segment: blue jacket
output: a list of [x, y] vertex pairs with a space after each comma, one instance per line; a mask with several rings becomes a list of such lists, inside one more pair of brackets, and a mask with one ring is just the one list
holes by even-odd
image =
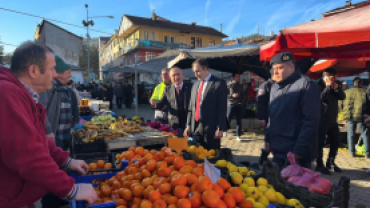
[[320, 93], [318, 85], [311, 81], [297, 70], [289, 77], [278, 83], [273, 84], [271, 88], [269, 110], [270, 114], [269, 121], [266, 131], [265, 141], [270, 144], [274, 157], [285, 159], [288, 152], [292, 152], [297, 155], [302, 157], [302, 160], [311, 160], [312, 158], [311, 154], [317, 144], [318, 130], [321, 110], [320, 109]]

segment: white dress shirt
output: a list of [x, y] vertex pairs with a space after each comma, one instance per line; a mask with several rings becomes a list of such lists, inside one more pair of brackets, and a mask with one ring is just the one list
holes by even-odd
[[[183, 86], [183, 81], [179, 86], [179, 90], [181, 91]], [[176, 90], [178, 86], [176, 84], [175, 86]]]
[[[201, 114], [201, 110], [200, 110], [202, 105], [203, 97], [207, 84], [208, 83], [211, 76], [211, 72], [204, 80], [202, 92], [202, 95], [200, 99], [199, 108], [199, 119], [203, 118], [202, 117]], [[202, 83], [202, 82], [200, 80], [200, 84], [198, 90], [198, 92], [200, 87]]]

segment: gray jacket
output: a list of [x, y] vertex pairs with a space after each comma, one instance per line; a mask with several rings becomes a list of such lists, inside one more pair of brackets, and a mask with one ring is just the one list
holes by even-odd
[[312, 159], [313, 155], [311, 155], [312, 151], [315, 151], [317, 144], [318, 130], [320, 119], [320, 106], [321, 104], [319, 88], [317, 84], [311, 81], [300, 73], [297, 69], [290, 77], [278, 83], [272, 84], [270, 95], [270, 102], [269, 107], [270, 111], [269, 122], [266, 131], [266, 142], [270, 143], [272, 151], [275, 157], [282, 159], [286, 159], [288, 152], [292, 152], [297, 155], [301, 156], [303, 160], [307, 161]]
[[52, 89], [46, 92], [40, 93], [40, 98], [39, 102], [43, 104], [45, 107], [47, 111], [46, 122], [45, 121], [46, 129], [46, 134], [54, 133], [55, 136], [56, 132], [56, 128], [57, 129], [60, 117], [61, 99], [61, 93], [63, 92], [58, 91], [58, 85], [56, 79], [53, 84]]

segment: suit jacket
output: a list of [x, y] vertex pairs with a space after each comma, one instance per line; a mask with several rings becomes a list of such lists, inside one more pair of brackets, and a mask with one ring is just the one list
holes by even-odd
[[[201, 118], [204, 130], [204, 134], [207, 135], [207, 142], [211, 142], [214, 138], [215, 133], [217, 129], [224, 131], [228, 130], [227, 129], [226, 117], [227, 109], [227, 96], [228, 92], [227, 87], [225, 80], [220, 79], [212, 75], [208, 83], [207, 84], [203, 94], [203, 98], [200, 111], [201, 113]], [[191, 127], [192, 132], [195, 132], [195, 117], [194, 117], [196, 106], [196, 102], [198, 91], [201, 83], [199, 80], [193, 84], [191, 95], [187, 120], [187, 125]]]
[[[179, 112], [178, 109], [178, 101], [176, 97], [176, 88], [174, 84], [168, 85], [165, 90], [164, 92], [161, 100], [157, 102], [156, 107], [156, 109], [163, 109], [165, 105], [167, 105], [168, 113], [168, 120], [172, 128], [176, 129], [179, 128], [183, 128], [184, 130], [186, 123], [186, 118], [189, 107], [189, 103], [191, 94], [192, 84], [190, 83], [183, 83], [183, 86], [181, 90], [181, 93], [184, 97], [184, 111], [186, 112]], [[182, 122], [179, 121], [179, 113], [181, 113], [185, 115]], [[183, 123], [183, 126], [178, 124]]]

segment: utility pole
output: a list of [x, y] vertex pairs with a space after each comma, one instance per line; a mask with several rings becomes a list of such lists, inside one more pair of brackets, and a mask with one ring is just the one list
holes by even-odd
[[137, 57], [138, 59], [136, 52], [135, 55], [135, 83], [134, 81], [135, 87], [135, 116], [138, 116], [138, 86], [137, 71]]

